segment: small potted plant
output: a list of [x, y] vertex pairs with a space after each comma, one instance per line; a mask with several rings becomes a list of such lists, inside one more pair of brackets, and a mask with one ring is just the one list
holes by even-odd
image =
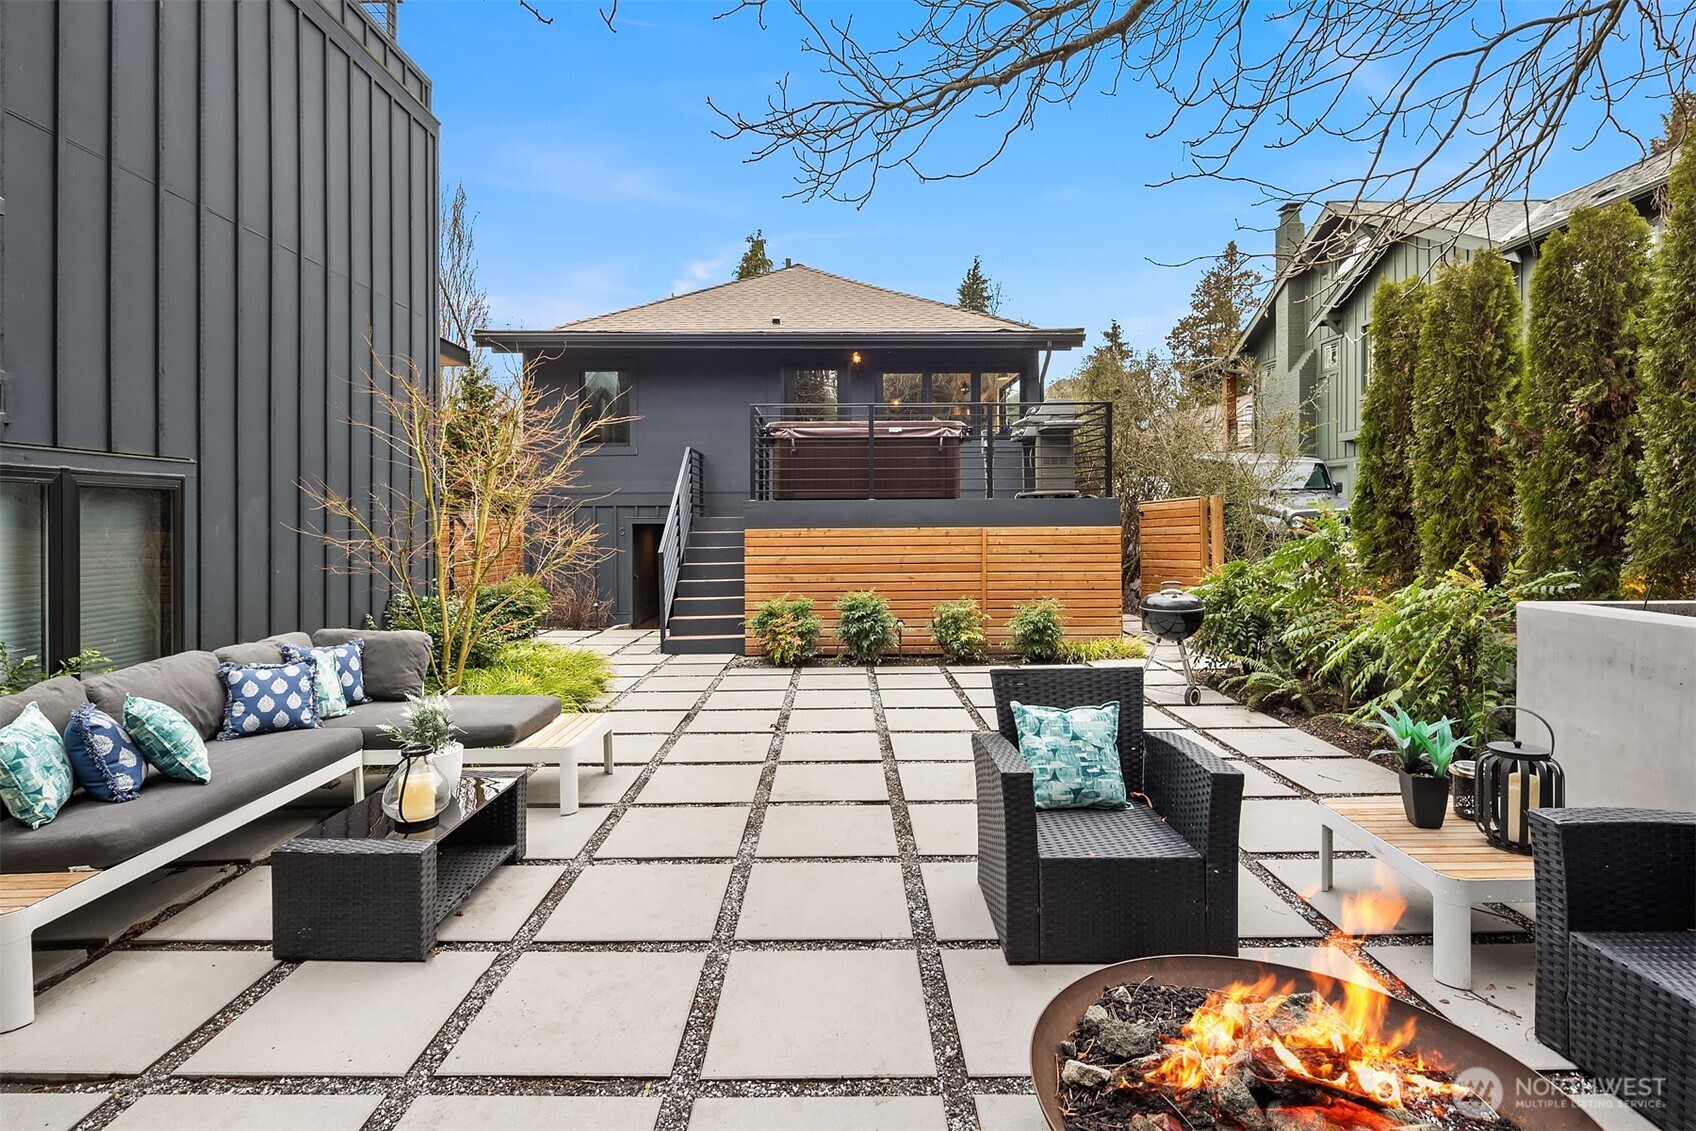
[[1399, 706], [1393, 714], [1380, 710], [1382, 721], [1373, 725], [1389, 736], [1394, 745], [1405, 816], [1414, 827], [1432, 829], [1441, 828], [1447, 812], [1449, 792], [1448, 771], [1459, 749], [1466, 745], [1466, 740], [1453, 735], [1451, 719], [1444, 718], [1435, 723], [1417, 723]]

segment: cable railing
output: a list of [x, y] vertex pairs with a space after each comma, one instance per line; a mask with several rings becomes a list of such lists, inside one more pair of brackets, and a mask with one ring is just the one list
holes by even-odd
[[679, 575], [690, 536], [693, 517], [703, 511], [703, 480], [704, 460], [700, 450], [686, 446], [658, 548], [662, 571], [661, 635], [663, 639], [671, 614]]
[[755, 500], [832, 500], [1030, 497], [1108, 497], [1112, 482], [1112, 406], [1107, 402], [1047, 401], [1028, 405], [968, 402], [845, 404], [758, 404], [750, 406], [750, 480]]

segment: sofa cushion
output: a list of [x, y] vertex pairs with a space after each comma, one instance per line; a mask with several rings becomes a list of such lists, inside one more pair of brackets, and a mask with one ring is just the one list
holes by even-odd
[[387, 631], [323, 628], [312, 634], [312, 644], [323, 647], [344, 644], [361, 638], [364, 642], [362, 659], [365, 697], [371, 700], [386, 701], [403, 701], [409, 696], [422, 695], [430, 662], [432, 642], [428, 633], [412, 630]]
[[223, 725], [216, 736], [219, 741], [240, 739], [266, 733], [303, 729], [318, 729], [321, 724], [315, 708], [316, 696], [314, 668], [309, 664], [284, 662], [276, 665], [251, 665], [223, 664], [218, 671], [227, 691]]
[[214, 650], [214, 655], [220, 663], [247, 664], [277, 664], [282, 662], [283, 657], [279, 644], [274, 642], [259, 641], [229, 645]]
[[64, 733], [65, 750], [77, 781], [90, 796], [104, 802], [129, 802], [138, 796], [148, 766], [140, 749], [118, 720], [89, 703], [77, 708]]
[[302, 648], [311, 648], [312, 642], [310, 634], [302, 631], [277, 633], [263, 638], [260, 643], [279, 645], [287, 643]]
[[[560, 701], [552, 696], [481, 696], [453, 695], [448, 701], [453, 711], [457, 740], [470, 749], [510, 746], [539, 731], [560, 715]], [[382, 724], [398, 724], [409, 704], [401, 701], [356, 705], [349, 716], [323, 721], [326, 729], [354, 729], [363, 734], [366, 749], [397, 749], [396, 743], [377, 729]]]
[[61, 733], [68, 724], [73, 710], [89, 700], [82, 681], [75, 676], [66, 675], [49, 679], [33, 685], [18, 693], [0, 698], [0, 727], [8, 725], [17, 719], [29, 704], [34, 702], [57, 732]]
[[33, 831], [53, 821], [72, 796], [74, 778], [62, 738], [36, 705], [31, 702], [13, 722], [0, 730], [0, 801], [8, 813]]
[[203, 785], [175, 780], [152, 772], [140, 797], [124, 805], [104, 805], [78, 794], [51, 825], [32, 831], [11, 820], [0, 822], [0, 870], [9, 873], [59, 871], [78, 865], [109, 868], [197, 828], [360, 750], [359, 736], [356, 732], [313, 730], [259, 736], [211, 746], [212, 781]]
[[123, 722], [148, 763], [170, 777], [190, 782], [205, 783], [210, 777], [208, 751], [204, 741], [185, 717], [165, 704], [132, 696], [125, 699]]
[[205, 739], [216, 734], [223, 720], [225, 696], [218, 670], [219, 662], [210, 651], [189, 651], [104, 674], [85, 677], [83, 681], [87, 695], [103, 712], [121, 719], [125, 697], [131, 695], [161, 702], [183, 714]]

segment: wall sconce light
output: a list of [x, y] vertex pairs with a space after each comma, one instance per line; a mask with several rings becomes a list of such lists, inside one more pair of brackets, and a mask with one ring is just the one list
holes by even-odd
[[862, 361], [862, 357], [860, 351], [855, 351], [851, 353], [851, 364], [856, 366], [860, 365]]

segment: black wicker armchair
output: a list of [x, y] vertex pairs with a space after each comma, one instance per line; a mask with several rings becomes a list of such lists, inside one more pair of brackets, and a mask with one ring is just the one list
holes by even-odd
[[1536, 895], [1536, 1037], [1615, 1089], [1619, 1096], [1660, 1128], [1684, 1130], [1696, 1126], [1696, 813], [1612, 808], [1537, 809], [1530, 812]]
[[[973, 734], [978, 800], [978, 879], [1009, 964], [1107, 962], [1165, 953], [1237, 954], [1237, 841], [1244, 777], [1218, 757], [1177, 736], [1144, 735], [1141, 668], [1003, 668], [991, 672], [998, 731]], [[1137, 804], [1126, 810], [1037, 810], [1031, 771], [1020, 754], [1010, 703], [1068, 708], [1116, 701], [1120, 703], [1118, 751], [1128, 791], [1145, 795], [1153, 807]]]

